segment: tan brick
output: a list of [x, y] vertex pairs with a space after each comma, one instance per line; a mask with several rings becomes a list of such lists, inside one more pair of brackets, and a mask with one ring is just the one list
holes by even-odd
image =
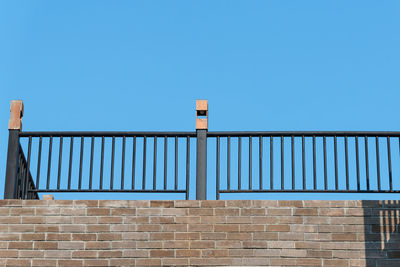
[[332, 240], [335, 241], [355, 241], [357, 240], [357, 236], [356, 234], [352, 234], [348, 233], [344, 234], [333, 233], [332, 236]]
[[256, 240], [258, 241], [243, 241], [243, 248], [267, 248], [268, 244], [267, 246], [267, 241], [260, 241]]
[[59, 226], [57, 225], [35, 225], [35, 232], [59, 232]]
[[123, 249], [132, 248], [136, 248], [136, 241], [114, 241], [111, 243], [112, 249]]
[[199, 232], [208, 231], [208, 232], [213, 230], [213, 225], [209, 224], [189, 224], [188, 227], [188, 231], [191, 232]]
[[[251, 217], [251, 223], [258, 224], [276, 224], [278, 221], [278, 217], [274, 217], [270, 216], [254, 216], [256, 217]], [[281, 217], [279, 217], [279, 218], [283, 218]]]
[[8, 249], [32, 249], [33, 247], [33, 242], [9, 242], [8, 245]]
[[21, 219], [23, 224], [44, 224], [46, 220], [46, 217], [42, 216], [22, 216]]
[[[88, 224], [90, 225], [86, 225], [86, 232], [93, 232], [97, 233], [102, 232], [110, 232], [110, 225], [109, 225], [107, 224]], [[115, 225], [111, 225], [112, 226], [114, 226]]]
[[240, 225], [240, 232], [263, 232], [265, 231], [265, 227], [264, 225], [250, 224], [242, 224], [244, 225]]
[[195, 200], [175, 200], [174, 208], [187, 208], [196, 207], [200, 207], [200, 205], [201, 201]]
[[167, 258], [163, 258], [162, 261], [162, 265], [165, 266], [188, 266], [189, 262], [189, 259], [185, 259]]
[[[120, 200], [99, 200], [98, 205], [100, 207], [133, 207], [136, 202], [141, 202], [143, 201], [138, 201]], [[147, 203], [150, 201], [144, 201]], [[148, 206], [149, 205], [145, 206], [148, 207]]]
[[201, 255], [201, 250], [189, 249], [178, 249], [180, 250], [176, 250], [176, 257], [200, 257]]
[[74, 233], [79, 232], [84, 232], [85, 230], [85, 225], [71, 224], [73, 225], [66, 224], [68, 225], [60, 225], [60, 232]]
[[58, 263], [57, 267], [58, 266], [82, 266], [83, 262], [83, 260], [77, 259], [64, 259], [62, 260], [60, 259], [57, 261]]
[[241, 259], [223, 258], [190, 258], [190, 265], [201, 265], [214, 266], [219, 265], [230, 266], [237, 265], [242, 263]]
[[80, 250], [76, 251], [72, 251], [72, 258], [97, 258], [97, 251], [89, 250]]
[[103, 241], [87, 241], [89, 242], [85, 242], [85, 248], [86, 250], [93, 249], [107, 249], [111, 248], [111, 242]]
[[[201, 223], [204, 224], [210, 224], [225, 223], [226, 221], [226, 217], [222, 216], [203, 216], [198, 218], [201, 219]], [[192, 222], [195, 223], [200, 223], [200, 219], [198, 222]], [[178, 218], [177, 219], [178, 221]]]
[[307, 257], [314, 258], [332, 258], [332, 251], [315, 250], [307, 250]]
[[230, 232], [228, 233], [227, 234], [227, 239], [230, 240], [248, 240], [252, 239], [252, 234], [250, 233], [238, 233]]
[[270, 231], [285, 232], [289, 232], [290, 230], [290, 226], [288, 225], [266, 225], [266, 231]]
[[35, 241], [34, 244], [34, 249], [46, 250], [49, 249], [58, 249], [58, 244], [57, 242], [47, 241]]
[[98, 222], [98, 217], [92, 216], [75, 216], [73, 217], [72, 218], [73, 224], [97, 224]]
[[149, 238], [149, 233], [141, 232], [127, 232], [129, 233], [124, 233], [122, 236], [123, 240], [148, 240]]
[[172, 232], [162, 232], [158, 233], [150, 233], [150, 240], [174, 240], [174, 233]]
[[257, 257], [279, 257], [281, 253], [281, 250], [279, 249], [254, 249], [254, 256]]
[[31, 207], [14, 207], [10, 209], [10, 215], [13, 216], [20, 216], [35, 215], [35, 208]]
[[132, 224], [112, 224], [111, 227], [111, 232], [132, 232], [136, 231], [136, 225]]
[[278, 207], [278, 203], [280, 203], [276, 200], [253, 200], [252, 202], [252, 206], [255, 207], [266, 207], [264, 208]]
[[150, 218], [150, 222], [151, 224], [155, 223], [153, 224], [162, 223], [174, 223], [175, 221], [175, 217], [171, 216], [153, 216], [151, 217]]
[[103, 259], [85, 259], [83, 265], [84, 266], [109, 266], [109, 260]]
[[74, 200], [73, 203], [74, 206], [77, 207], [79, 206], [84, 207], [99, 207], [99, 200]]
[[137, 215], [140, 216], [149, 216], [156, 215], [160, 216], [162, 213], [162, 209], [160, 208], [138, 208], [137, 211]]
[[282, 240], [304, 240], [304, 233], [285, 232], [280, 232], [279, 235], [279, 239]]
[[137, 259], [136, 261], [136, 265], [139, 266], [161, 266], [161, 260], [159, 259]]
[[19, 258], [43, 258], [44, 256], [44, 251], [34, 250], [20, 250], [19, 253]]
[[219, 257], [228, 257], [228, 250], [226, 249], [204, 249], [206, 250], [202, 250], [202, 257], [210, 258], [211, 256], [212, 258]]
[[46, 234], [46, 240], [49, 241], [70, 241], [72, 239], [71, 234], [63, 233], [50, 233]]
[[296, 264], [296, 259], [292, 259], [276, 258], [271, 258], [270, 260], [270, 264], [274, 266], [295, 266]]
[[169, 231], [176, 232], [186, 232], [188, 229], [188, 225], [186, 224], [163, 224], [162, 227], [162, 231], [165, 232], [171, 232]]
[[258, 232], [253, 234], [253, 239], [256, 240], [279, 240], [279, 237], [278, 232]]
[[150, 207], [160, 207], [169, 208], [174, 207], [174, 201], [162, 200], [151, 200], [150, 203]]
[[278, 206], [283, 207], [303, 207], [303, 201], [299, 200], [279, 200], [278, 202]]
[[88, 234], [80, 233], [73, 233], [72, 236], [72, 240], [75, 241], [92, 241], [96, 240], [96, 234], [86, 233]]
[[25, 259], [7, 259], [7, 263], [6, 266], [31, 266], [31, 260]]
[[295, 242], [293, 241], [269, 241], [268, 244], [268, 248], [286, 248], [295, 248]]
[[109, 208], [87, 208], [86, 212], [87, 216], [110, 216], [111, 214], [111, 209]]
[[297, 265], [308, 266], [322, 266], [322, 260], [320, 259], [309, 259], [305, 258], [303, 259], [299, 258], [298, 260], [297, 258]]
[[148, 224], [144, 225], [137, 225], [137, 231], [142, 232], [157, 232], [161, 231], [161, 225], [157, 224]]
[[78, 241], [61, 241], [59, 242], [58, 243], [58, 248], [61, 249], [66, 249], [77, 250], [84, 249], [84, 242]]
[[163, 243], [163, 247], [166, 248], [183, 249], [188, 249], [190, 245], [189, 241], [185, 240], [181, 240], [177, 241], [164, 241]]
[[182, 233], [175, 233], [175, 239], [178, 240], [199, 240], [200, 238], [200, 232], [184, 232]]
[[165, 216], [184, 216], [188, 215], [188, 209], [186, 208], [166, 208], [162, 210], [162, 215]]
[[122, 251], [118, 250], [112, 250], [108, 251], [106, 250], [104, 251], [99, 251], [98, 253], [98, 257], [101, 258], [117, 258], [122, 257]]
[[318, 214], [318, 209], [316, 208], [297, 208], [293, 209], [293, 215], [296, 216], [317, 216]]
[[122, 259], [110, 259], [110, 265], [108, 266], [134, 266], [135, 264], [135, 259], [124, 259], [120, 258]]
[[[252, 223], [253, 218], [255, 218], [256, 217], [246, 216], [226, 216], [226, 223], [231, 224], [248, 224]], [[225, 221], [221, 221], [223, 222], [214, 222], [217, 223], [225, 223]], [[262, 218], [266, 218], [264, 217], [259, 217]]]
[[155, 258], [162, 257], [160, 258], [169, 257], [174, 257], [174, 250], [161, 249], [158, 249], [154, 250], [150, 250], [150, 257]]
[[239, 232], [239, 225], [237, 224], [218, 224], [214, 225], [214, 232]]
[[201, 200], [201, 204], [200, 202], [202, 208], [207, 207], [213, 208], [220, 207], [225, 207], [225, 201], [221, 200], [203, 200], [202, 202]]
[[215, 248], [215, 243], [214, 241], [204, 240], [193, 240], [195, 241], [190, 241], [190, 248], [192, 249], [209, 248]]
[[240, 240], [225, 240], [221, 241], [216, 241], [215, 245], [216, 245], [217, 248], [242, 248], [242, 245]]
[[71, 208], [67, 207], [69, 208], [61, 208], [60, 211], [60, 215], [65, 216], [82, 216], [86, 215], [86, 209], [82, 208]]
[[74, 217], [70, 216], [47, 216], [46, 219], [46, 223], [49, 224], [71, 224]]
[[268, 209], [267, 214], [270, 216], [291, 216], [292, 214], [292, 209], [290, 208], [270, 208], [272, 209]]
[[[228, 251], [228, 255], [232, 257], [236, 257], [234, 256], [241, 257], [252, 257], [254, 255], [255, 251], [259, 251], [260, 250], [244, 249], [229, 249]], [[215, 246], [218, 247], [218, 246], [219, 245]]]
[[[45, 240], [45, 234], [41, 233], [33, 233], [35, 234], [28, 233], [24, 233], [22, 234], [21, 235], [21, 240], [24, 241], [30, 241]], [[18, 239], [14, 239], [12, 240], [16, 240]]]
[[211, 208], [190, 208], [188, 209], [189, 211], [189, 215], [193, 215], [206, 216], [212, 216], [214, 212], [215, 211]]
[[162, 242], [160, 241], [137, 241], [137, 248], [162, 248]]
[[266, 209], [264, 208], [244, 208], [240, 209], [240, 215], [243, 216], [265, 216], [266, 214]]
[[127, 215], [136, 215], [136, 208], [114, 208], [111, 210], [111, 214], [112, 216]]
[[201, 239], [204, 240], [217, 240], [226, 239], [227, 234], [225, 233], [206, 232], [202, 232], [204, 233], [201, 233]]
[[[15, 234], [4, 233], [0, 233], [0, 240], [7, 241], [15, 241], [19, 240], [20, 234], [15, 233]], [[37, 235], [35, 234], [30, 234], [25, 233], [21, 234], [21, 240], [31, 240], [29, 239], [23, 239], [33, 235]], [[44, 238], [44, 235], [43, 236]]]
[[314, 249], [319, 250], [320, 248], [320, 242], [301, 241], [296, 241], [295, 244], [295, 248], [302, 249], [306, 249], [304, 248], [310, 249]]
[[123, 257], [136, 258], [145, 258], [149, 256], [149, 250], [132, 249], [127, 249], [123, 250]]
[[237, 208], [216, 208], [215, 211], [215, 215], [218, 216], [239, 216], [239, 214], [240, 210]]
[[204, 217], [196, 216], [180, 216], [175, 218], [176, 223], [194, 224], [199, 224], [201, 218], [206, 218], [213, 217], [215, 216], [208, 216]]
[[17, 224], [15, 225], [8, 225], [8, 232], [18, 232], [16, 233], [25, 232], [34, 232], [34, 225], [24, 224]]
[[32, 266], [38, 267], [41, 266], [39, 267], [46, 266], [57, 266], [57, 260], [55, 259], [32, 259]]
[[0, 216], [0, 224], [16, 224], [21, 223], [21, 217], [15, 217], [17, 216], [11, 217], [7, 216], [7, 217]]
[[18, 256], [18, 250], [0, 250], [0, 258], [17, 258]]
[[306, 257], [307, 253], [307, 250], [301, 249], [282, 249], [281, 252], [281, 257], [293, 257], [297, 258]]
[[324, 207], [330, 207], [330, 201], [324, 200], [306, 200], [308, 201], [304, 201], [304, 207], [315, 207], [319, 208]]
[[330, 267], [344, 266], [348, 266], [349, 262], [348, 260], [336, 259], [324, 259], [323, 262], [323, 266]]
[[47, 250], [43, 252], [45, 253], [45, 258], [71, 258], [72, 252], [67, 250]]
[[97, 235], [97, 240], [99, 241], [103, 241], [112, 240], [110, 241], [117, 240], [122, 240], [122, 234], [120, 233], [100, 233], [98, 234]]
[[36, 207], [36, 213], [35, 215], [49, 216], [50, 215], [60, 215], [60, 208], [58, 207]]
[[251, 207], [252, 205], [252, 201], [250, 200], [226, 200], [226, 206], [229, 207]]

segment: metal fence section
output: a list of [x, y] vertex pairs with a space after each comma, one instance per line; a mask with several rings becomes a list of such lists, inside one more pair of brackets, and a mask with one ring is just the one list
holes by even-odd
[[[400, 193], [400, 183], [393, 184], [393, 177], [392, 162], [395, 154], [397, 166], [400, 159], [400, 132], [394, 132], [209, 132], [207, 137], [215, 139], [216, 191], [216, 198], [219, 199], [221, 193], [276, 193], [309, 192], [320, 193], [324, 192], [337, 193]], [[221, 161], [221, 153], [222, 145], [226, 154], [222, 163]], [[221, 177], [221, 168], [226, 168], [225, 175]], [[243, 143], [246, 143], [246, 153], [243, 152], [244, 148]], [[236, 175], [231, 175], [233, 170]], [[225, 185], [220, 185], [223, 180]], [[231, 158], [235, 156], [235, 162]], [[244, 159], [247, 164], [243, 163]]]
[[[35, 170], [35, 188], [26, 189], [28, 193], [74, 192], [79, 193], [88, 192], [165, 193], [183, 193], [187, 200], [190, 172], [190, 139], [197, 135], [193, 132], [20, 132], [19, 137], [22, 143], [28, 142], [28, 154], [33, 156], [28, 157], [27, 165]], [[182, 181], [178, 171], [181, 166], [177, 166], [183, 157], [185, 164], [185, 171], [184, 182], [178, 183], [178, 179]], [[168, 169], [173, 166], [173, 175], [168, 176]], [[162, 181], [157, 182], [157, 177], [160, 177], [160, 167], [161, 167]], [[186, 153], [179, 153], [183, 145]], [[35, 148], [31, 147], [34, 142]]]

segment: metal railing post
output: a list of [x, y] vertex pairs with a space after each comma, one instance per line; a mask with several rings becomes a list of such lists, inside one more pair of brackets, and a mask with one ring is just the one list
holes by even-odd
[[17, 189], [18, 185], [17, 178], [18, 165], [19, 147], [19, 134], [22, 129], [22, 120], [24, 108], [23, 107], [23, 103], [20, 99], [11, 101], [10, 113], [9, 130], [9, 137], [7, 158], [6, 175], [5, 180], [4, 195], [4, 199], [17, 199]]
[[207, 142], [208, 120], [208, 104], [207, 100], [196, 100], [196, 122], [197, 144], [196, 172], [196, 200], [206, 200], [207, 196]]

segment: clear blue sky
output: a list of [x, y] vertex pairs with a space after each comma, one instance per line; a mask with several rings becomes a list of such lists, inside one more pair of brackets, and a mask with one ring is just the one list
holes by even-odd
[[[203, 98], [209, 99], [210, 115], [209, 130], [400, 130], [399, 102], [400, 98], [400, 1], [396, 1], [144, 1], [0, 1], [0, 159], [0, 174], [4, 178], [8, 134], [9, 104], [12, 99], [22, 99], [25, 104], [24, 130], [151, 130], [194, 131], [194, 99]], [[0, 197], [3, 193], [4, 181], [0, 180]]]

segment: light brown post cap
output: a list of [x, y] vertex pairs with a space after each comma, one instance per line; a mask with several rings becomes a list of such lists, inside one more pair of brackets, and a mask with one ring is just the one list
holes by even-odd
[[10, 111], [9, 130], [13, 130], [15, 129], [22, 130], [22, 119], [24, 111], [24, 107], [23, 102], [22, 100], [12, 100], [11, 102]]
[[54, 200], [54, 196], [52, 195], [43, 195], [42, 198], [42, 200]]
[[208, 130], [208, 101], [206, 100], [196, 100], [196, 130], [203, 129]]

